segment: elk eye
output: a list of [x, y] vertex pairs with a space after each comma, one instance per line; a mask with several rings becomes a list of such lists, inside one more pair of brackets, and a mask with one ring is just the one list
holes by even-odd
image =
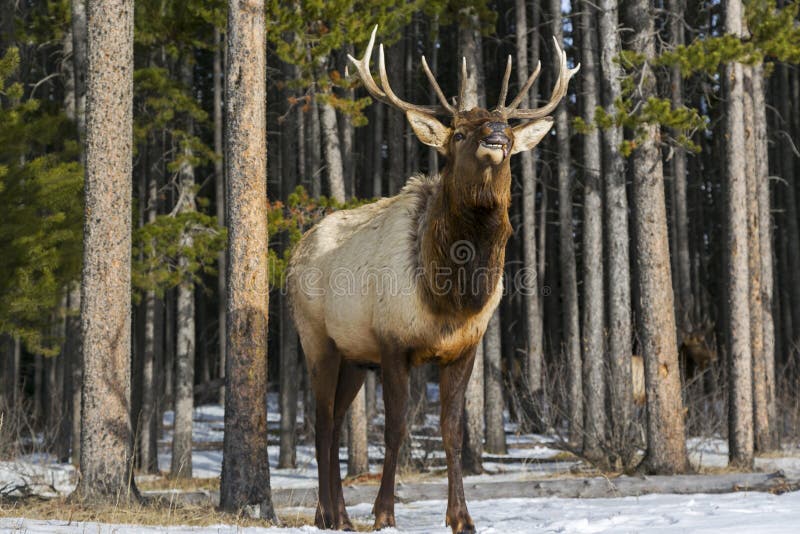
[[460, 132], [456, 132], [453, 137], [454, 140], [457, 141], [461, 141], [463, 140], [465, 136], [461, 133]]

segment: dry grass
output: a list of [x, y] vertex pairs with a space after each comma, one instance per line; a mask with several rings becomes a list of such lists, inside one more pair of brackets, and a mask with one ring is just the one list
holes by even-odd
[[[197, 526], [222, 525], [240, 527], [262, 527], [277, 525], [263, 520], [249, 518], [223, 512], [213, 507], [196, 505], [190, 505], [163, 498], [129, 506], [99, 505], [91, 506], [70, 502], [65, 498], [51, 499], [33, 498], [0, 500], [0, 517], [24, 517], [28, 519], [62, 521], [67, 523], [90, 522], [155, 526]], [[314, 524], [314, 515], [312, 510], [297, 508], [277, 510], [278, 519], [277, 526], [298, 527]], [[372, 523], [353, 521], [356, 531], [363, 532], [371, 531]]]
[[214, 491], [219, 491], [220, 477], [204, 478], [178, 479], [161, 476], [158, 477], [138, 478], [136, 484], [139, 490], [144, 491], [168, 491], [172, 490], [191, 491], [199, 491], [203, 490]]
[[130, 506], [96, 505], [91, 506], [70, 502], [65, 498], [49, 499], [27, 498], [20, 499], [0, 501], [0, 517], [21, 517], [44, 520], [57, 520], [70, 522], [91, 522], [170, 526], [178, 525], [197, 526], [205, 526], [213, 524], [225, 524], [243, 527], [250, 526], [268, 526], [268, 522], [221, 512], [212, 507], [185, 504], [165, 499], [156, 500]]

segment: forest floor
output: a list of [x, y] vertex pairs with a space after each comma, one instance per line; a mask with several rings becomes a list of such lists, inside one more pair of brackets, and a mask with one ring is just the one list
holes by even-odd
[[[484, 455], [485, 474], [465, 477], [464, 483], [470, 511], [481, 533], [559, 532], [628, 532], [721, 531], [796, 532], [800, 519], [800, 492], [795, 491], [800, 483], [800, 447], [786, 443], [782, 452], [757, 459], [755, 473], [737, 473], [727, 469], [727, 442], [717, 438], [691, 438], [687, 443], [692, 464], [699, 474], [668, 477], [630, 476], [599, 472], [563, 450], [552, 436], [516, 433], [514, 425], [507, 425], [508, 455]], [[193, 435], [193, 481], [181, 483], [159, 475], [137, 475], [137, 485], [154, 505], [133, 509], [86, 510], [66, 502], [63, 498], [75, 487], [76, 470], [43, 454], [31, 454], [0, 464], [0, 509], [0, 532], [54, 533], [104, 532], [126, 534], [137, 532], [204, 533], [240, 532], [289, 533], [312, 532], [317, 480], [313, 445], [297, 445], [297, 468], [277, 470], [277, 406], [270, 406], [270, 461], [273, 498], [282, 526], [266, 529], [257, 521], [240, 519], [214, 511], [222, 459], [223, 409], [215, 404], [196, 408]], [[398, 473], [396, 516], [400, 532], [445, 533], [446, 479], [440, 440], [426, 430], [439, 423], [429, 414], [425, 425], [412, 434], [412, 454], [427, 467], [426, 472]], [[350, 515], [360, 531], [370, 526], [371, 503], [375, 498], [383, 454], [382, 445], [370, 444], [370, 475], [346, 481], [345, 497]], [[159, 466], [162, 472], [169, 472], [172, 414], [167, 412], [164, 423], [167, 430], [159, 444]], [[344, 447], [340, 453], [345, 475], [347, 454]]]

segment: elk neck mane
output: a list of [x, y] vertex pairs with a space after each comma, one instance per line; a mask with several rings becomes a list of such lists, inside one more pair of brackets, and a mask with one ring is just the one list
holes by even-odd
[[407, 187], [418, 197], [412, 251], [418, 274], [418, 289], [420, 297], [434, 314], [460, 320], [480, 312], [495, 291], [502, 276], [506, 243], [512, 232], [508, 215], [511, 175], [507, 159], [503, 164], [478, 171], [471, 176], [459, 176], [448, 162], [440, 175], [419, 176], [409, 182]]

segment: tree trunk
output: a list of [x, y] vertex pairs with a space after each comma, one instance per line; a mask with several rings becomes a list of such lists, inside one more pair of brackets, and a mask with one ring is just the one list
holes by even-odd
[[[603, 171], [605, 210], [605, 234], [607, 249], [608, 325], [608, 342], [610, 375], [609, 379], [611, 431], [612, 448], [619, 451], [629, 449], [629, 429], [632, 423], [631, 412], [632, 401], [631, 386], [631, 314], [628, 206], [626, 187], [625, 163], [620, 150], [622, 139], [622, 127], [614, 125], [604, 129], [601, 138], [603, 149]], [[614, 102], [621, 97], [621, 70], [617, 61], [620, 51], [618, 0], [601, 0], [599, 19], [599, 40], [601, 48], [602, 96], [603, 107], [610, 113], [614, 113]]]
[[757, 452], [769, 451], [771, 435], [768, 414], [768, 396], [766, 378], [766, 359], [764, 353], [764, 341], [762, 289], [762, 275], [759, 218], [759, 179], [757, 175], [756, 160], [755, 113], [753, 95], [753, 66], [747, 64], [743, 69], [744, 78], [743, 113], [745, 134], [746, 208], [746, 220], [748, 255], [749, 289], [748, 294], [751, 338], [754, 435], [754, 447]]
[[[523, 223], [522, 228], [524, 280], [525, 284], [523, 296], [525, 306], [526, 334], [526, 352], [525, 363], [527, 385], [531, 396], [541, 393], [542, 383], [543, 349], [539, 304], [539, 280], [537, 270], [536, 231], [535, 225], [536, 221], [535, 205], [536, 199], [536, 172], [534, 151], [524, 151], [520, 155], [522, 190], [522, 209]], [[522, 87], [529, 76], [528, 53], [528, 30], [526, 18], [526, 0], [515, 0], [516, 26], [516, 47], [517, 79], [518, 87]], [[525, 94], [520, 104], [523, 109], [530, 105], [529, 95]], [[536, 94], [535, 86], [531, 93]]]
[[367, 424], [365, 394], [365, 389], [363, 384], [353, 401], [347, 415], [347, 423], [348, 431], [347, 435], [348, 453], [348, 476], [355, 476], [369, 472], [368, 455]]
[[[79, 141], [85, 145], [86, 140], [86, 100], [87, 78], [87, 42], [88, 36], [87, 31], [86, 0], [72, 0], [71, 5], [72, 55], [75, 94], [75, 112], [78, 130]], [[85, 146], [83, 146], [81, 152], [81, 160], [85, 167]]]
[[504, 426], [504, 412], [501, 337], [501, 330], [500, 309], [498, 308], [491, 317], [485, 336], [484, 368], [485, 384], [485, 418], [486, 440], [486, 451], [492, 454], [507, 454]]
[[[725, 120], [725, 151], [727, 155], [725, 177], [727, 218], [726, 225], [727, 275], [726, 284], [728, 320], [727, 327], [729, 370], [729, 454], [731, 464], [738, 467], [751, 468], [753, 464], [753, 410], [751, 333], [750, 329], [748, 252], [746, 148], [744, 117], [744, 80], [743, 65], [736, 61], [725, 66], [724, 72], [728, 101]], [[743, 34], [743, 8], [740, 0], [730, 0], [725, 11], [725, 31], [740, 38]]]
[[[672, 155], [672, 177], [674, 189], [674, 215], [675, 227], [673, 231], [677, 245], [674, 252], [677, 268], [674, 275], [677, 282], [676, 312], [681, 338], [692, 331], [690, 312], [693, 306], [691, 280], [691, 261], [689, 249], [687, 201], [687, 154], [684, 148], [676, 147]], [[669, 23], [670, 45], [674, 49], [684, 45], [684, 24], [685, 0], [669, 0]], [[670, 83], [672, 107], [676, 109], [683, 107], [683, 79], [679, 65], [674, 65], [670, 72]]]
[[384, 106], [380, 105], [371, 106], [373, 113], [373, 124], [372, 128], [373, 134], [373, 150], [372, 154], [373, 162], [372, 191], [372, 195], [376, 198], [382, 197], [382, 184], [384, 172], [383, 151]]
[[770, 195], [766, 103], [764, 80], [764, 67], [762, 63], [753, 67], [753, 91], [755, 154], [755, 169], [758, 203], [757, 201], [760, 253], [761, 283], [763, 327], [763, 346], [764, 368], [767, 393], [767, 408], [769, 424], [771, 431], [769, 441], [765, 444], [768, 450], [778, 448], [780, 444], [776, 398], [775, 375], [775, 336], [773, 316], [773, 286], [774, 282], [773, 263], [772, 225]]
[[[145, 327], [143, 349], [142, 368], [141, 416], [138, 422], [139, 432], [140, 468], [144, 473], [158, 473], [157, 447], [158, 437], [158, 420], [160, 413], [158, 406], [158, 397], [161, 392], [158, 386], [157, 361], [162, 357], [163, 345], [162, 329], [163, 325], [163, 308], [159, 303], [155, 291], [150, 290], [145, 293], [144, 303], [145, 313]], [[163, 147], [157, 142], [157, 147], [151, 150], [156, 151], [156, 158], [150, 158], [153, 162], [148, 170], [146, 217], [149, 224], [154, 223], [158, 214], [159, 196], [159, 181], [163, 174], [162, 169]]]
[[[643, 466], [647, 472], [668, 474], [684, 472], [688, 465], [686, 453], [684, 418], [676, 339], [673, 294], [670, 269], [663, 171], [659, 142], [660, 133], [658, 124], [645, 124], [637, 147], [633, 154], [636, 255], [636, 280], [639, 300], [638, 313], [639, 336], [644, 360], [647, 404], [647, 451]], [[649, 0], [635, 0], [626, 5], [629, 25], [633, 30], [631, 50], [643, 56], [646, 62], [639, 73], [637, 101], [642, 102], [655, 95], [656, 79], [650, 63], [655, 57], [655, 42], [654, 15]]]
[[[195, 361], [195, 317], [194, 284], [187, 275], [178, 286], [177, 294], [177, 335], [174, 398], [174, 421], [170, 475], [175, 478], [192, 478], [192, 444], [193, 396]], [[186, 147], [183, 155], [185, 159], [179, 170], [178, 213], [187, 213], [195, 211], [194, 189], [195, 185], [194, 168], [189, 162], [193, 156], [191, 149]], [[181, 76], [184, 86], [190, 89], [193, 85], [193, 66], [190, 54], [181, 63]], [[181, 238], [181, 247], [188, 250], [194, 245], [190, 229], [186, 228]], [[178, 261], [182, 270], [188, 269], [188, 258], [181, 256]], [[194, 132], [194, 121], [190, 118], [187, 125], [187, 134], [191, 136]]]
[[368, 369], [365, 380], [365, 397], [366, 409], [367, 429], [369, 433], [369, 427], [377, 413], [377, 377], [376, 372]]
[[225, 430], [220, 491], [220, 506], [223, 510], [248, 513], [269, 520], [274, 519], [269, 474], [266, 401], [267, 388], [268, 278], [268, 255], [266, 177], [266, 24], [263, 0], [228, 0], [228, 50], [226, 84], [226, 129], [227, 147], [226, 174], [228, 245], [227, 341]]
[[[405, 151], [404, 136], [406, 121], [404, 114], [398, 110], [390, 107], [386, 112], [388, 157], [388, 195], [394, 195], [402, 188], [406, 180], [404, 158]], [[392, 45], [387, 53], [388, 69], [388, 80], [398, 80], [394, 83], [398, 83], [407, 76], [404, 71], [404, 41], [400, 40], [396, 44]]]
[[80, 466], [81, 476], [74, 495], [81, 500], [118, 502], [139, 498], [132, 476], [132, 433], [130, 417], [131, 339], [131, 235], [133, 60], [133, 2], [129, 0], [92, 0], [88, 5], [88, 57], [84, 242], [81, 293], [81, 325], [84, 361]]
[[[477, 474], [482, 472], [482, 461], [484, 430], [484, 375], [483, 371], [484, 349], [482, 341], [476, 354], [474, 367], [467, 387], [465, 409], [464, 449], [462, 459], [463, 466], [466, 472]], [[482, 63], [481, 38], [478, 30], [479, 24], [477, 16], [464, 9], [463, 13], [465, 22], [459, 27], [458, 33], [459, 45], [459, 56], [467, 59], [467, 75], [464, 106], [467, 110], [477, 106], [482, 106], [482, 102], [485, 98], [479, 74], [479, 67]]]
[[[429, 65], [433, 73], [438, 72], [439, 64], [439, 24], [438, 15], [434, 15], [430, 23], [429, 35], [433, 36], [428, 57]], [[438, 173], [439, 167], [439, 155], [437, 150], [433, 147], [428, 147], [427, 153], [428, 157], [428, 172], [432, 174]], [[429, 100], [431, 104], [436, 105], [438, 101], [434, 88], [431, 85], [429, 93]]]
[[318, 198], [322, 195], [321, 180], [321, 171], [322, 153], [321, 136], [320, 113], [320, 104], [315, 97], [310, 105], [308, 137], [308, 154], [309, 162], [307, 168], [309, 174], [311, 194], [313, 198]]
[[[557, 177], [559, 197], [559, 210], [560, 244], [559, 257], [562, 289], [563, 352], [567, 362], [570, 439], [573, 443], [583, 443], [583, 394], [577, 283], [575, 249], [573, 238], [572, 209], [573, 181], [570, 172], [571, 162], [568, 115], [566, 98], [555, 111], [555, 124], [558, 150]], [[550, 0], [553, 34], [562, 47], [564, 42], [561, 0]]]
[[340, 146], [336, 112], [332, 105], [326, 102], [319, 103], [320, 115], [320, 121], [324, 143], [324, 150], [327, 173], [329, 185], [330, 197], [341, 203], [345, 202], [345, 193], [344, 172], [343, 168], [341, 147]]
[[282, 295], [280, 300], [281, 310], [280, 353], [281, 357], [280, 366], [280, 431], [279, 468], [293, 468], [296, 464], [296, 426], [299, 376], [298, 369], [298, 336], [290, 312], [287, 295]]
[[[219, 28], [214, 27], [213, 85], [213, 106], [214, 150], [216, 157], [214, 164], [215, 196], [215, 203], [217, 222], [218, 226], [225, 227], [225, 184], [223, 150], [223, 67], [222, 63], [223, 47], [223, 42]], [[217, 281], [218, 307], [217, 311], [218, 325], [219, 374], [224, 378], [226, 355], [226, 315], [225, 311], [226, 295], [226, 262], [225, 249], [218, 252], [217, 269]], [[220, 389], [219, 402], [224, 406], [225, 392], [224, 386]]]
[[466, 393], [464, 428], [464, 441], [462, 461], [463, 469], [470, 474], [480, 474], [482, 470], [483, 438], [484, 430], [484, 349], [482, 340], [478, 345], [475, 362], [470, 379], [467, 386]]
[[[606, 387], [604, 378], [605, 366], [603, 260], [603, 246], [601, 161], [599, 133], [595, 127], [583, 136], [584, 191], [583, 262], [583, 305], [582, 330], [584, 418], [584, 436], [583, 445], [584, 455], [600, 460], [605, 442], [606, 419], [605, 392]], [[581, 64], [582, 98], [586, 124], [593, 125], [595, 118], [595, 109], [598, 103], [598, 92], [595, 54], [597, 49], [593, 19], [595, 15], [592, 2], [583, 1], [581, 5]]]

